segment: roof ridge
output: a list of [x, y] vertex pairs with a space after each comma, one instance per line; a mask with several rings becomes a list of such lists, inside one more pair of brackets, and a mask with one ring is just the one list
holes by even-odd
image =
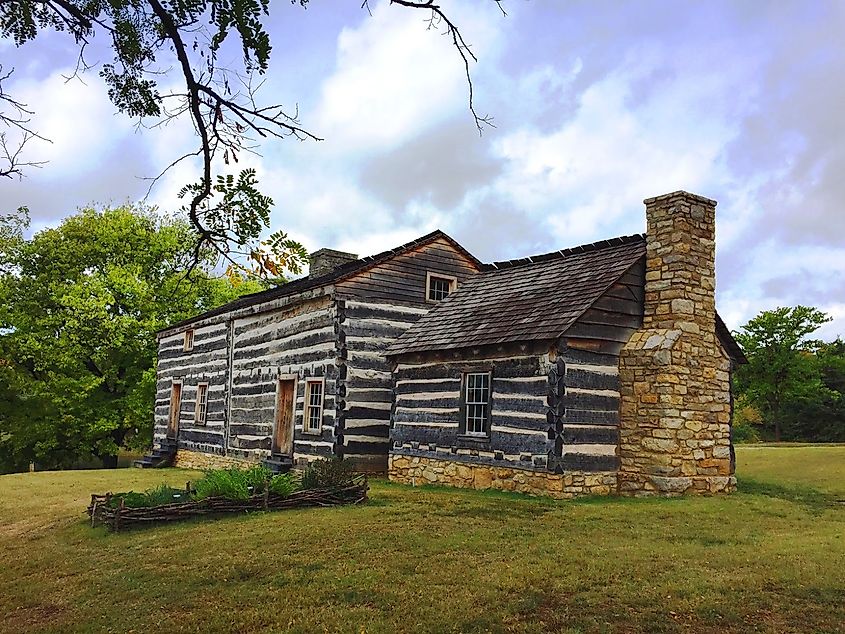
[[230, 311], [312, 289], [341, 281], [350, 276], [363, 272], [393, 256], [399, 255], [413, 249], [430, 243], [440, 238], [444, 239], [455, 247], [460, 252], [477, 264], [479, 271], [484, 270], [484, 264], [453, 238], [438, 228], [399, 246], [378, 253], [349, 261], [317, 277], [306, 276], [293, 279], [281, 284], [259, 291], [241, 296], [224, 304], [183, 320], [176, 322], [158, 330], [159, 333], [203, 319], [211, 318]]
[[483, 271], [492, 271], [513, 268], [558, 259], [562, 259], [568, 256], [639, 242], [645, 239], [645, 234], [640, 233], [606, 239], [555, 251], [511, 260], [494, 262], [483, 265]]

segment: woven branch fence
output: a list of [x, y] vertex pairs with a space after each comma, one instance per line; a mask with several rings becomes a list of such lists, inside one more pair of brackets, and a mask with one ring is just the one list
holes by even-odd
[[331, 488], [301, 490], [284, 497], [267, 491], [244, 500], [236, 500], [220, 497], [210, 497], [202, 500], [148, 507], [127, 507], [121, 497], [118, 507], [111, 504], [113, 493], [102, 495], [92, 494], [88, 513], [92, 526], [104, 525], [114, 532], [135, 526], [161, 522], [178, 521], [193, 517], [241, 513], [253, 511], [266, 511], [319, 506], [333, 506], [362, 503], [367, 500], [368, 483], [366, 474], [355, 477], [349, 485]]

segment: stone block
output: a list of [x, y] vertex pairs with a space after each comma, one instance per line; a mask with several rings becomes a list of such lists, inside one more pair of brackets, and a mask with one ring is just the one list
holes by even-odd
[[683, 493], [692, 487], [694, 481], [689, 477], [667, 477], [651, 476], [649, 479], [657, 491], [665, 493]]

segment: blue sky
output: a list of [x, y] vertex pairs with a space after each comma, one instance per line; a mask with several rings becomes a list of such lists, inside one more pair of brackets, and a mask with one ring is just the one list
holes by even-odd
[[[826, 338], [845, 333], [845, 128], [842, 124], [845, 66], [845, 3], [835, 2], [504, 2], [507, 17], [488, 1], [442, 2], [480, 59], [472, 69], [478, 111], [493, 115], [496, 127], [479, 137], [468, 112], [462, 66], [447, 38], [426, 28], [422, 13], [371, 1], [372, 17], [359, 4], [313, 0], [306, 11], [285, 1], [273, 4], [268, 22], [274, 47], [263, 99], [298, 107], [304, 127], [326, 139], [319, 143], [288, 140], [263, 144], [260, 157], [244, 158], [239, 166], [255, 166], [265, 189], [274, 199], [273, 229], [284, 228], [312, 249], [327, 246], [369, 255], [440, 227], [485, 260], [522, 256], [644, 230], [643, 198], [682, 188], [717, 199], [717, 281], [719, 310], [730, 326], [736, 328], [760, 310], [799, 303], [818, 306], [836, 318], [821, 331]], [[110, 104], [96, 71], [65, 83], [75, 61], [74, 47], [65, 34], [50, 34], [19, 50], [0, 43], [2, 64], [17, 69], [8, 90], [36, 109], [35, 124], [53, 143], [30, 146], [30, 156], [51, 162], [20, 181], [0, 182], [0, 199], [7, 208], [28, 204], [37, 228], [56, 224], [79, 206], [137, 200], [146, 193], [145, 180], [192, 143], [188, 122], [141, 133]], [[177, 209], [176, 191], [195, 176], [189, 164], [171, 171], [149, 198], [163, 210]], [[89, 61], [109, 61], [95, 47]]]

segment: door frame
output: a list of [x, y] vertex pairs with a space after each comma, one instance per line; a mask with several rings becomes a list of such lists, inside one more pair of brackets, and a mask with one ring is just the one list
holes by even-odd
[[[271, 442], [271, 454], [293, 456], [294, 426], [299, 375], [294, 374], [277, 375], [275, 382], [276, 386], [276, 394]], [[282, 388], [282, 383], [290, 383], [292, 387], [290, 406], [288, 412], [280, 411]], [[286, 443], [282, 443], [283, 436], [282, 431], [286, 429], [287, 433]]]
[[[166, 437], [170, 439], [177, 439], [178, 435], [181, 411], [181, 401], [183, 384], [182, 380], [171, 380], [171, 386]], [[175, 408], [174, 405], [174, 395], [176, 396], [175, 401]]]

